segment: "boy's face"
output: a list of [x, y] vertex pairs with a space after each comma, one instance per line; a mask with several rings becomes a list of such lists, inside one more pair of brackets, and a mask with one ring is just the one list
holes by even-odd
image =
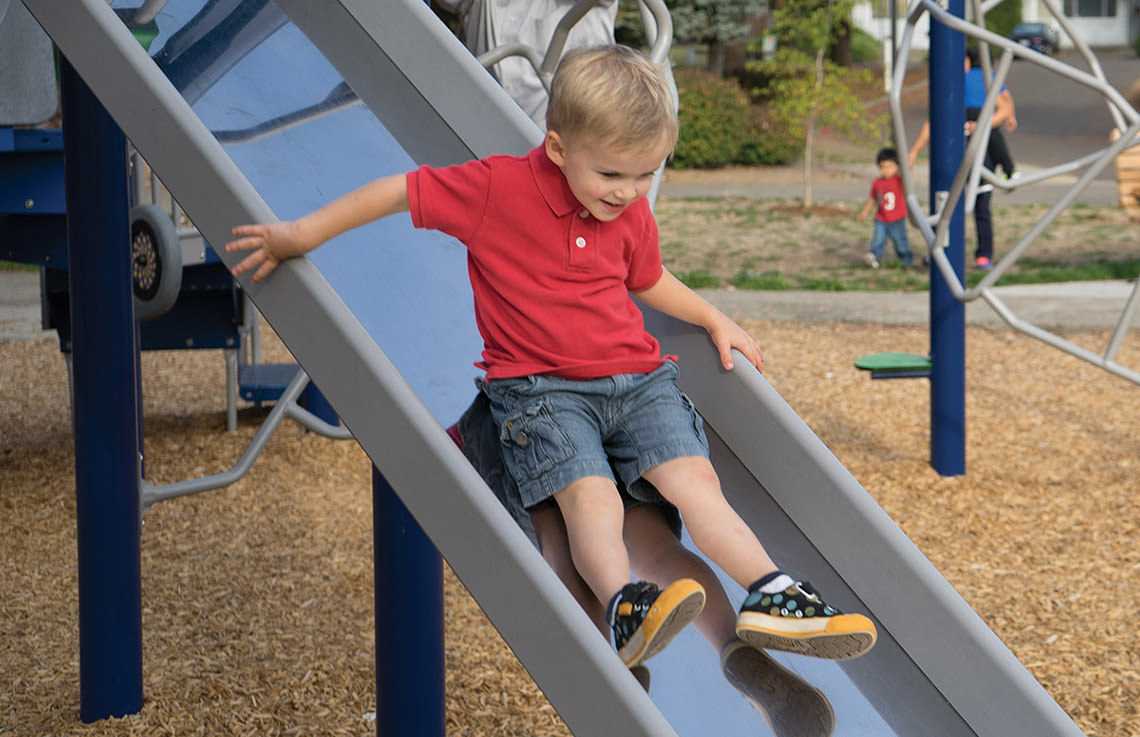
[[615, 220], [631, 205], [646, 195], [656, 169], [670, 152], [666, 143], [627, 151], [611, 145], [588, 143], [567, 139], [552, 131], [547, 133], [544, 145], [548, 156], [561, 170], [575, 197], [597, 220], [605, 222]]
[[895, 161], [885, 160], [878, 165], [881, 178], [886, 179], [892, 178], [899, 172], [899, 166]]

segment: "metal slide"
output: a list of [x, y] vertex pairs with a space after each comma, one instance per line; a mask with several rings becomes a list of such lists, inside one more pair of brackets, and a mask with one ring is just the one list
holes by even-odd
[[[107, 4], [104, 0], [24, 1], [211, 243], [224, 243], [235, 223], [297, 216], [376, 176], [493, 153], [525, 151], [539, 139], [537, 130], [419, 0], [170, 0], [159, 13], [153, 61], [123, 25], [139, 2]], [[406, 217], [396, 217], [347, 235], [305, 260], [288, 263], [250, 295], [577, 735], [766, 735], [772, 731], [765, 719], [722, 679], [716, 653], [692, 630], [652, 662], [652, 699], [646, 696], [443, 432], [474, 396], [472, 363], [479, 355], [462, 248], [442, 235], [414, 231]], [[732, 501], [778, 559], [812, 581], [840, 608], [869, 613], [880, 627], [880, 641], [871, 654], [845, 665], [777, 654], [777, 661], [822, 691], [835, 709], [835, 735], [1080, 735], [1079, 730], [764, 380], [751, 369], [723, 375], [706, 338], [686, 326], [651, 315], [651, 328], [682, 361], [683, 388], [696, 400], [711, 431], [715, 461]], [[364, 103], [333, 104], [302, 120], [291, 114], [331, 98], [345, 81]], [[783, 724], [780, 736], [820, 733]], [[233, 143], [219, 144], [211, 131], [227, 131]], [[729, 595], [739, 602], [744, 592], [728, 583]], [[162, 70], [177, 70], [178, 90]], [[265, 122], [291, 121], [270, 132]]]

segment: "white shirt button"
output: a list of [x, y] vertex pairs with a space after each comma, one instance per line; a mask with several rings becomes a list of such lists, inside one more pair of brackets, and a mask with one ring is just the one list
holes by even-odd
[[577, 248], [586, 248], [586, 241], [584, 237], [579, 236], [575, 241]]
[[583, 219], [587, 218], [589, 216], [589, 212], [588, 210], [584, 210], [579, 213], [579, 217]]

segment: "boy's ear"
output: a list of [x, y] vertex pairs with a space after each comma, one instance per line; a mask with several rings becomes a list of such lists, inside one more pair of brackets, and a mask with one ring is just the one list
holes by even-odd
[[563, 140], [556, 131], [548, 131], [544, 140], [544, 145], [545, 151], [549, 159], [558, 167], [563, 167], [565, 162], [565, 146]]

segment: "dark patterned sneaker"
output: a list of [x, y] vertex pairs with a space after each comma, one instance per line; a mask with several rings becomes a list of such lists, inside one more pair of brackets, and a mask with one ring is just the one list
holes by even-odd
[[738, 615], [736, 631], [739, 637], [756, 649], [773, 649], [827, 659], [842, 660], [861, 656], [871, 649], [877, 638], [877, 632], [872, 622], [865, 616], [858, 614], [844, 614], [824, 603], [817, 592], [807, 582], [795, 582], [784, 591], [773, 593], [750, 591]]
[[632, 668], [658, 653], [690, 622], [702, 611], [705, 600], [704, 590], [697, 582], [690, 579], [680, 579], [662, 590], [652, 583], [644, 582], [627, 584], [615, 598], [611, 623], [618, 654], [627, 667]]
[[781, 666], [768, 655], [740, 641], [734, 641], [725, 648], [721, 657], [722, 672], [728, 683], [738, 690], [767, 721], [775, 737], [828, 737], [834, 732], [835, 720], [833, 708], [823, 693]]

